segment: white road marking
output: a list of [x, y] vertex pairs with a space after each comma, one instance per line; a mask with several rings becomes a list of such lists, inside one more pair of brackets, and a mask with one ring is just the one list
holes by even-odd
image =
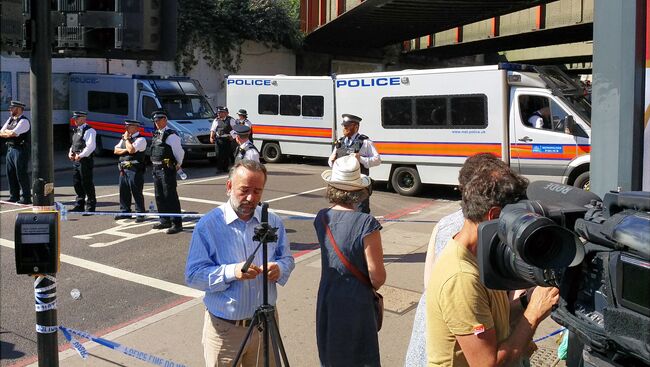
[[268, 202], [272, 202], [290, 198], [306, 194], [314, 192], [319, 191], [326, 189], [326, 187], [323, 187], [319, 188], [295, 194], [285, 196], [268, 200], [266, 201]]
[[[60, 261], [72, 265], [100, 273], [120, 279], [147, 286], [186, 297], [198, 298], [203, 296], [204, 292], [185, 286], [123, 270], [92, 261], [87, 260], [63, 254], [60, 254]], [[0, 245], [9, 248], [16, 248], [13, 241], [0, 238]]]

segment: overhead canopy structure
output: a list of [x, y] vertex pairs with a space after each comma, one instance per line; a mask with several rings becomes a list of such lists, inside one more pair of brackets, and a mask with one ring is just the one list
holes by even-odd
[[551, 0], [400, 0], [367, 0], [307, 35], [305, 40], [307, 48], [318, 49], [367, 48], [377, 48], [453, 28], [462, 25], [467, 24], [551, 2]]

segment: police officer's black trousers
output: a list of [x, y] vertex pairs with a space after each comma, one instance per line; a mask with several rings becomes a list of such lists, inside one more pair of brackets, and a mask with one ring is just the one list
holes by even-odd
[[133, 197], [135, 204], [135, 211], [139, 213], [144, 213], [145, 211], [143, 191], [144, 181], [144, 175], [145, 169], [143, 165], [137, 164], [132, 168], [120, 171], [119, 183], [120, 201], [120, 212], [127, 213], [131, 212], [131, 198]]
[[[153, 165], [153, 177], [155, 192], [156, 206], [159, 213], [175, 213], [180, 214], [181, 210], [180, 203], [178, 196], [177, 190], [176, 171], [175, 167], [168, 167], [161, 165]], [[174, 226], [182, 226], [182, 217], [171, 217], [161, 216], [160, 221], [163, 225], [172, 222]]]
[[29, 175], [27, 171], [29, 158], [29, 152], [30, 146], [26, 145], [22, 146], [9, 146], [6, 155], [6, 174], [9, 182], [10, 200], [15, 201], [19, 200], [21, 190], [23, 200], [27, 201], [31, 201], [31, 192]]
[[221, 171], [228, 171], [228, 170], [234, 161], [233, 152], [231, 148], [232, 146], [231, 139], [228, 137], [217, 137], [216, 142], [216, 149], [217, 169]]
[[91, 209], [95, 210], [96, 204], [95, 188], [93, 180], [93, 175], [94, 161], [93, 157], [85, 157], [73, 163], [73, 183], [76, 196], [76, 206], [82, 207], [86, 204], [86, 210]]

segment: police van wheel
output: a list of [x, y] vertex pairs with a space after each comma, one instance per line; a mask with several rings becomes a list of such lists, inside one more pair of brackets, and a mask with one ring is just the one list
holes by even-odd
[[277, 163], [281, 161], [282, 155], [280, 147], [278, 143], [272, 142], [266, 142], [262, 148], [262, 157], [266, 163]]
[[418, 171], [414, 168], [410, 167], [397, 167], [393, 173], [391, 179], [391, 184], [393, 188], [398, 194], [406, 196], [414, 196], [418, 194], [422, 188], [422, 184], [419, 175]]
[[590, 172], [588, 171], [584, 172], [577, 177], [573, 183], [573, 186], [579, 188], [583, 190], [589, 191], [590, 187]]

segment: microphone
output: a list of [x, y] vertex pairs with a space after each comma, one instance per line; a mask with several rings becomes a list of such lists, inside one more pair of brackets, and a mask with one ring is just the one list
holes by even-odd
[[576, 187], [549, 181], [537, 181], [529, 183], [526, 192], [529, 200], [538, 200], [544, 203], [566, 203], [581, 207], [583, 207], [589, 204], [594, 200], [597, 201], [602, 201], [597, 195], [591, 192], [580, 189]]

